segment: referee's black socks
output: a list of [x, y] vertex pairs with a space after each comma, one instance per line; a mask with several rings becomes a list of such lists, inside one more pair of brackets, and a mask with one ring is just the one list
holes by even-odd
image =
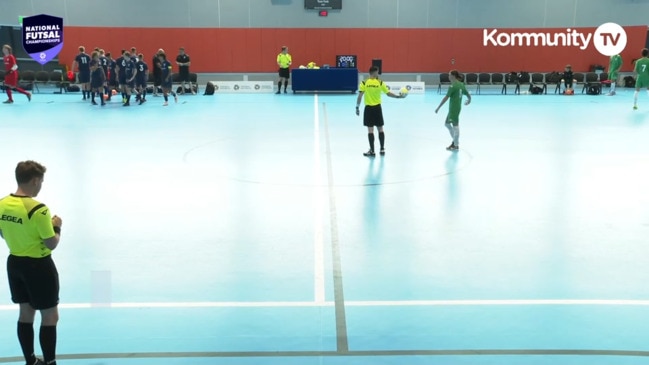
[[384, 149], [385, 139], [385, 137], [384, 132], [379, 132], [379, 137], [380, 145], [381, 149]]
[[368, 139], [371, 151], [374, 151], [374, 140], [375, 142], [374, 134], [372, 133], [368, 133]]
[[43, 354], [44, 360], [46, 364], [55, 365], [56, 363], [56, 350], [57, 334], [57, 330], [56, 326], [41, 326], [39, 336], [41, 347]]
[[34, 334], [33, 323], [18, 322], [17, 329], [17, 333], [20, 345], [23, 352], [25, 358], [28, 364], [32, 364], [35, 362], [34, 347]]

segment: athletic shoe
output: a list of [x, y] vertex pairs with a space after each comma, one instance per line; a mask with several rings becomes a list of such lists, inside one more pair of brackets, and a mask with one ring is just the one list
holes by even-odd
[[163, 104], [163, 106], [168, 106], [168, 102], [166, 100]]
[[46, 363], [42, 360], [38, 358], [37, 357], [33, 363], [26, 363], [26, 365], [46, 365]]
[[105, 106], [106, 104], [106, 103], [102, 101], [101, 106]]
[[373, 157], [375, 156], [375, 152], [373, 150], [369, 150], [368, 152], [363, 153], [364, 156], [369, 157]]
[[457, 151], [459, 150], [459, 146], [453, 145], [446, 148], [448, 149], [446, 150], [451, 151]]
[[638, 108], [637, 104], [636, 106], [635, 104], [633, 107], [633, 110], [637, 110]]
[[139, 102], [139, 105], [141, 105], [145, 102], [147, 101], [145, 99], [141, 99]]
[[613, 96], [617, 94], [616, 93], [615, 91], [611, 91], [607, 94], [605, 95], [609, 96]]
[[174, 97], [174, 102], [177, 103], [178, 102], [178, 98], [176, 94]]
[[278, 90], [275, 94], [281, 94], [281, 91]]
[[122, 105], [125, 107], [130, 106], [130, 102], [127, 102]]
[[94, 101], [91, 101], [91, 104], [94, 105], [99, 105], [95, 102], [97, 101], [92, 100]]
[[6, 104], [12, 104], [13, 102], [13, 100], [7, 100], [2, 103]]
[[447, 147], [446, 146], [446, 150], [451, 150], [455, 147], [454, 143], [450, 143], [452, 144]]
[[32, 94], [28, 92], [26, 95], [28, 99], [29, 102], [31, 102]]
[[381, 156], [385, 155], [385, 150], [383, 147], [380, 151], [380, 155], [383, 155]]
[[284, 91], [285, 95], [287, 92], [286, 88]]

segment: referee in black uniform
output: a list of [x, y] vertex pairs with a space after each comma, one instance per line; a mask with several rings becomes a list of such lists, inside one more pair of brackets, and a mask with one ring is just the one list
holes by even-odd
[[[7, 262], [7, 274], [12, 301], [19, 304], [19, 317], [17, 327], [17, 334], [27, 365], [56, 365], [56, 352], [59, 293], [59, 282], [57, 269], [50, 254], [59, 244], [62, 220], [56, 216], [51, 216], [48, 207], [34, 199], [41, 190], [46, 168], [35, 161], [24, 161], [17, 164], [15, 175], [18, 185], [17, 192], [0, 199], [0, 234], [6, 242], [10, 252]], [[37, 359], [34, 353], [34, 322], [36, 311], [40, 311], [41, 319], [39, 338], [44, 360]]]

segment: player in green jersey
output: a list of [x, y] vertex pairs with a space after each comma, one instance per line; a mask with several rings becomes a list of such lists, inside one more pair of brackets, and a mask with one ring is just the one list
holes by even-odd
[[460, 133], [459, 124], [459, 115], [461, 111], [462, 101], [462, 95], [466, 95], [467, 99], [464, 105], [469, 105], [471, 101], [471, 95], [466, 89], [462, 78], [457, 70], [452, 70], [449, 74], [451, 84], [446, 95], [441, 102], [435, 111], [437, 114], [439, 110], [450, 98], [449, 107], [449, 111], [445, 121], [446, 128], [448, 129], [452, 138], [452, 143], [446, 149], [450, 151], [457, 151], [459, 148], [459, 137]]
[[634, 105], [633, 109], [636, 110], [638, 109], [637, 102], [639, 92], [641, 88], [646, 88], [649, 95], [649, 49], [645, 48], [641, 51], [642, 57], [636, 61], [634, 70], [636, 74], [636, 80], [634, 98]]

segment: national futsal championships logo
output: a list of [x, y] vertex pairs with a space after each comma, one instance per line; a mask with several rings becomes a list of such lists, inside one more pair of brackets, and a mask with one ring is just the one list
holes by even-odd
[[489, 30], [484, 28], [483, 33], [483, 46], [517, 47], [526, 46], [571, 47], [577, 47], [581, 50], [585, 50], [590, 46], [591, 42], [600, 53], [606, 56], [610, 56], [618, 54], [622, 52], [626, 46], [627, 42], [627, 35], [623, 27], [615, 23], [606, 23], [599, 26], [594, 33], [582, 33], [577, 30], [568, 28], [565, 32], [558, 33], [540, 32], [500, 32], [496, 29]]
[[22, 30], [23, 40], [23, 48], [33, 59], [43, 65], [55, 58], [61, 52], [63, 45], [63, 19], [61, 18], [43, 14], [24, 18]]

